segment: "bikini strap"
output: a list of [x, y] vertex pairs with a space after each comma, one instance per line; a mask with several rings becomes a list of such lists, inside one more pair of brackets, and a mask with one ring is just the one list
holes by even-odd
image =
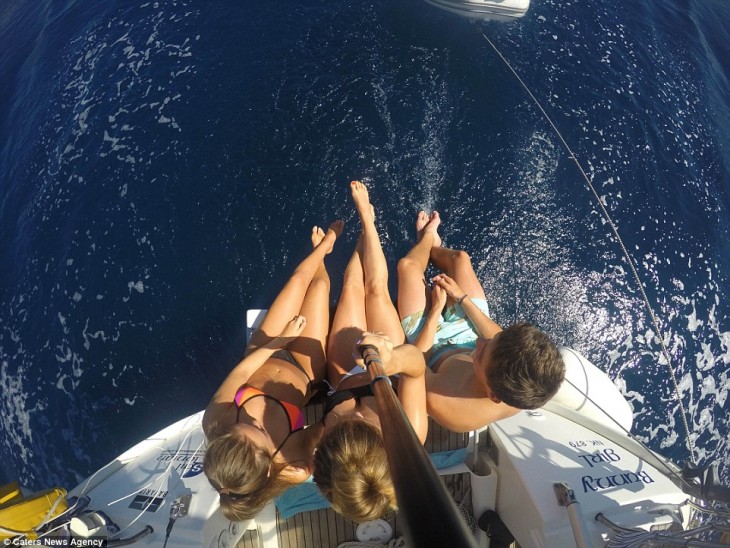
[[370, 396], [374, 395], [370, 384], [364, 385], [348, 389], [337, 391], [329, 395], [325, 403], [325, 415], [331, 411], [338, 405], [351, 399], [355, 399], [358, 404], [362, 397]]
[[287, 440], [294, 434], [299, 431], [304, 430], [304, 426], [290, 432], [272, 454], [272, 462], [276, 456], [280, 451], [283, 447]]

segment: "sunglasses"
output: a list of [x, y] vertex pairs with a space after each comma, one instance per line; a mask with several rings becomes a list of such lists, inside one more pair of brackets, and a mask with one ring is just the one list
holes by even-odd
[[220, 486], [216, 482], [209, 480], [212, 487], [218, 492], [221, 497], [225, 496], [226, 497], [233, 501], [238, 501], [246, 499], [251, 493], [239, 493], [233, 492]]

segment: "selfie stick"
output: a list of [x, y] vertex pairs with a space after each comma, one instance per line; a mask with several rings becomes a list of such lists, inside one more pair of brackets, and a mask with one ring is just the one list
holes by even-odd
[[386, 376], [376, 346], [362, 345], [358, 348], [370, 377], [370, 383], [375, 396], [387, 458], [397, 498], [399, 518], [403, 518], [404, 532], [408, 546], [419, 547], [442, 546], [477, 547], [476, 542], [445, 486], [440, 479], [427, 453], [414, 431], [391, 385], [390, 379]]

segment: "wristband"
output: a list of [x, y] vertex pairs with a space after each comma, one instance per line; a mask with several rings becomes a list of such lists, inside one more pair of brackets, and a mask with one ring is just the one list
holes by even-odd
[[393, 386], [389, 377], [384, 375], [378, 375], [371, 380], [370, 384], [371, 388], [373, 388], [375, 383], [382, 380], [387, 382], [388, 385]]
[[457, 305], [461, 305], [462, 303], [468, 296], [469, 295], [465, 294], [463, 296], [458, 299], [455, 300], [455, 302]]

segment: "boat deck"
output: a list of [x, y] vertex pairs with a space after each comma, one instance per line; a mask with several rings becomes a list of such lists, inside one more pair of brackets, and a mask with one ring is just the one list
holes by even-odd
[[[335, 548], [344, 542], [356, 542], [356, 523], [351, 522], [329, 508], [301, 513], [284, 520], [277, 511], [276, 522], [276, 531], [280, 548], [298, 548], [302, 547]], [[469, 434], [459, 434], [448, 431], [429, 418], [429, 433], [425, 446], [429, 453], [456, 449], [467, 447], [469, 440]], [[468, 473], [441, 476], [458, 507], [463, 508], [465, 516], [472, 516], [471, 499], [469, 495], [470, 485], [470, 477]], [[249, 530], [237, 544], [237, 548], [261, 548], [261, 543], [256, 530]], [[307, 424], [312, 424], [322, 419], [323, 411], [323, 403], [307, 405], [306, 412]], [[401, 536], [397, 512], [391, 512], [383, 518], [393, 529], [395, 538]]]

